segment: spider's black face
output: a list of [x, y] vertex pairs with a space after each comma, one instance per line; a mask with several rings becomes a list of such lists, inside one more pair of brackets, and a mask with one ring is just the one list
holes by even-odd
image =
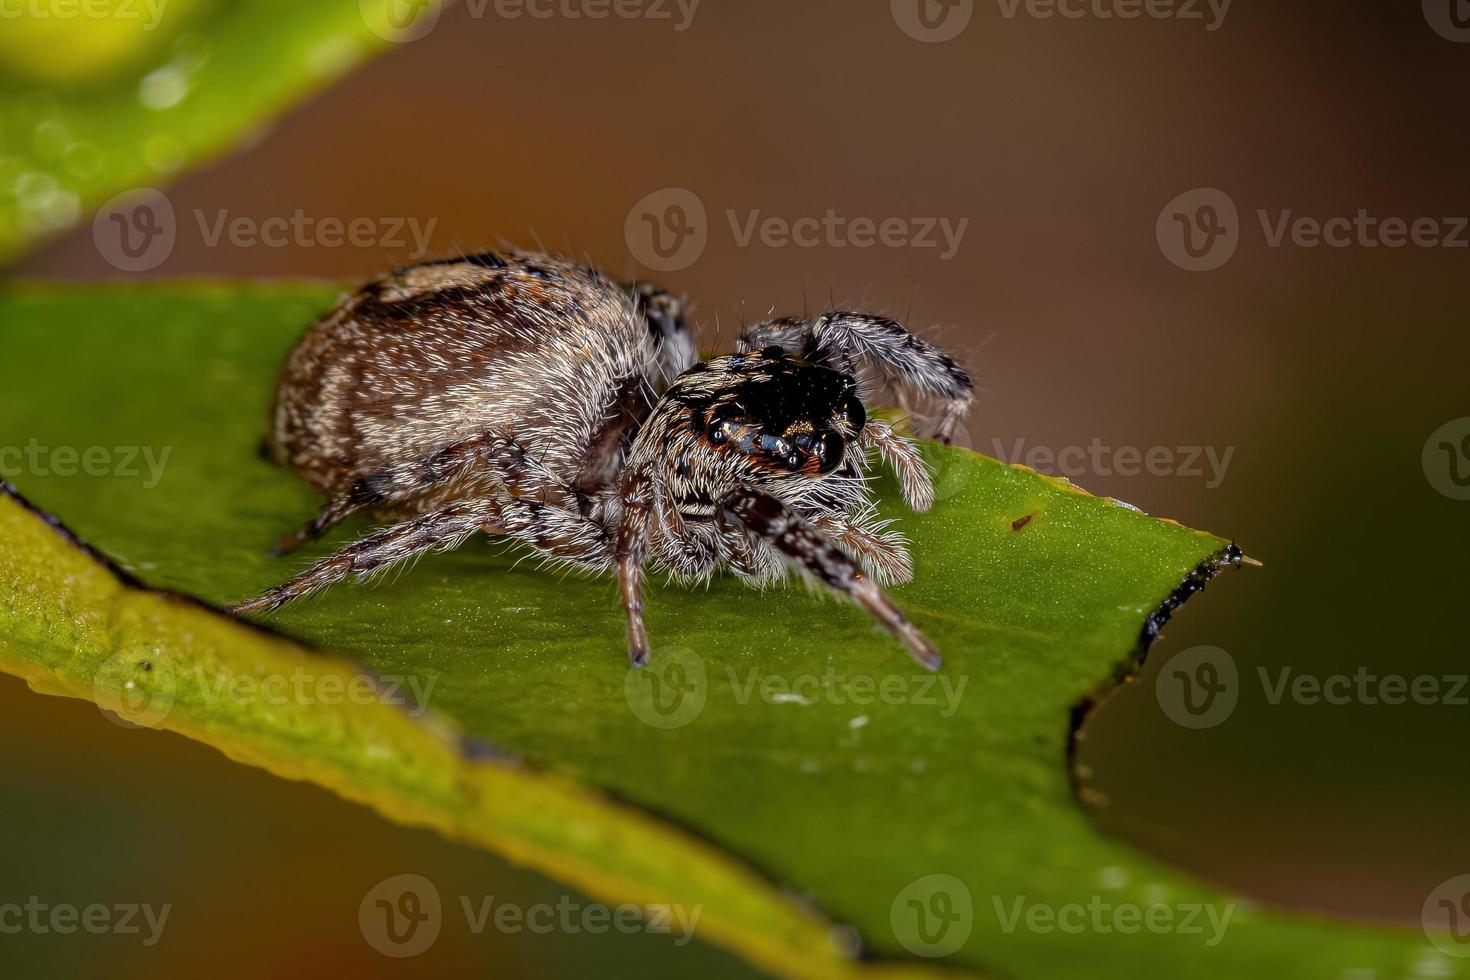
[[866, 422], [866, 413], [856, 394], [857, 382], [848, 375], [786, 355], [780, 348], [770, 347], [758, 352], [721, 357], [696, 367], [684, 377], [708, 373], [724, 375], [716, 385], [695, 384], [681, 399], [690, 410], [690, 422], [703, 441], [720, 451], [741, 454], [766, 472], [825, 475], [840, 466], [847, 444], [858, 436]]

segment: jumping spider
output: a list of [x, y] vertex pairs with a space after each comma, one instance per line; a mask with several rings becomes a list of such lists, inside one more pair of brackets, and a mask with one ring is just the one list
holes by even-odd
[[284, 366], [275, 399], [267, 451], [329, 499], [313, 521], [282, 541], [277, 553], [289, 552], [361, 510], [392, 521], [272, 590], [234, 607], [241, 614], [273, 610], [352, 575], [362, 579], [428, 551], [453, 549], [476, 532], [504, 536], [584, 570], [617, 571], [632, 664], [644, 665], [650, 649], [643, 618], [642, 577], [650, 563], [683, 581], [705, 579], [722, 564], [752, 585], [782, 578], [786, 561], [860, 604], [927, 668], [938, 668], [940, 655], [880, 587], [913, 576], [904, 539], [879, 521], [864, 473], [874, 452], [896, 471], [905, 501], [917, 511], [933, 503], [932, 482], [915, 444], [867, 414], [859, 394], [884, 390], [940, 408], [937, 436], [947, 439], [973, 400], [971, 379], [952, 358], [888, 319], [849, 311], [771, 320], [745, 330], [734, 353], [700, 362], [678, 298], [653, 285], [620, 286], [593, 269], [562, 258], [506, 250], [397, 269], [346, 298], [306, 333]]

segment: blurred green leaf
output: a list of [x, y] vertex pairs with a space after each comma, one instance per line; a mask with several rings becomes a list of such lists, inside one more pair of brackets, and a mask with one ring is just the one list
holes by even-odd
[[[897, 597], [947, 656], [938, 675], [920, 671], [855, 609], [796, 591], [751, 592], [726, 579], [698, 592], [654, 587], [648, 599], [653, 666], [629, 672], [623, 650], [621, 613], [609, 581], [553, 575], [481, 541], [430, 559], [380, 587], [341, 586], [282, 613], [274, 624], [309, 644], [348, 652], [420, 699], [427, 715], [368, 699], [329, 702], [322, 677], [344, 689], [358, 673], [353, 664], [194, 604], [124, 584], [15, 499], [0, 502], [0, 665], [46, 691], [88, 697], [147, 724], [178, 730], [273, 771], [319, 782], [394, 817], [513, 855], [612, 899], [702, 906], [698, 936], [733, 947], [770, 971], [795, 977], [925, 972], [916, 954], [947, 953], [946, 965], [1010, 977], [1168, 978], [1465, 976], [1464, 962], [1434, 950], [1421, 933], [1332, 923], [1260, 908], [1185, 877], [1096, 832], [1074, 800], [1066, 759], [1077, 710], [1130, 666], [1153, 613], [1196, 573], [1227, 559], [1226, 542], [962, 450], [930, 449], [942, 500], [923, 517], [886, 505], [913, 540], [918, 575]], [[270, 542], [313, 512], [313, 495], [255, 454], [275, 371], [296, 336], [334, 297], [326, 286], [25, 289], [0, 303], [6, 358], [0, 369], [0, 465], [30, 498], [143, 581], [219, 603], [252, 594], [300, 566], [266, 556]], [[262, 680], [306, 673], [305, 693], [266, 703]], [[855, 960], [851, 938], [828, 923], [851, 923], [871, 958]]]
[[27, 0], [6, 5], [0, 24], [0, 263], [12, 259], [32, 240], [67, 229], [118, 192], [165, 182], [183, 167], [227, 150], [304, 95], [335, 79], [394, 38], [393, 4], [433, 18], [439, 0], [309, 0]]

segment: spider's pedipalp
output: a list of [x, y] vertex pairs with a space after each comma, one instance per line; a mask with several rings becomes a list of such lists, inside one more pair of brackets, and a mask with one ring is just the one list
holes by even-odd
[[899, 478], [900, 490], [909, 508], [921, 512], [933, 505], [934, 489], [932, 478], [924, 461], [913, 441], [899, 434], [884, 421], [873, 419], [865, 427], [859, 442], [865, 448], [875, 448]]

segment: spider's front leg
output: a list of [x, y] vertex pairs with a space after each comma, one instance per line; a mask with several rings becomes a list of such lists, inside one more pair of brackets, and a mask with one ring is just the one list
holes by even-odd
[[889, 318], [854, 312], [832, 311], [811, 319], [787, 318], [771, 320], [747, 329], [736, 345], [741, 353], [776, 345], [788, 352], [857, 377], [864, 369], [903, 395], [915, 394], [943, 403], [935, 437], [947, 444], [973, 402], [973, 384], [968, 374], [953, 358]]
[[[615, 560], [621, 595], [627, 618], [627, 640], [630, 662], [635, 668], [646, 665], [649, 655], [649, 640], [643, 615], [643, 568], [652, 505], [638, 489], [624, 495], [623, 510], [615, 547]], [[641, 489], [642, 484], [634, 484]]]
[[941, 666], [941, 656], [923, 633], [908, 620], [882, 588], [863, 572], [854, 560], [805, 522], [776, 497], [755, 488], [743, 487], [724, 495], [718, 506], [719, 519], [727, 525], [734, 524], [767, 541], [789, 560], [833, 589], [850, 597], [902, 643], [915, 660], [928, 669], [935, 670]]

